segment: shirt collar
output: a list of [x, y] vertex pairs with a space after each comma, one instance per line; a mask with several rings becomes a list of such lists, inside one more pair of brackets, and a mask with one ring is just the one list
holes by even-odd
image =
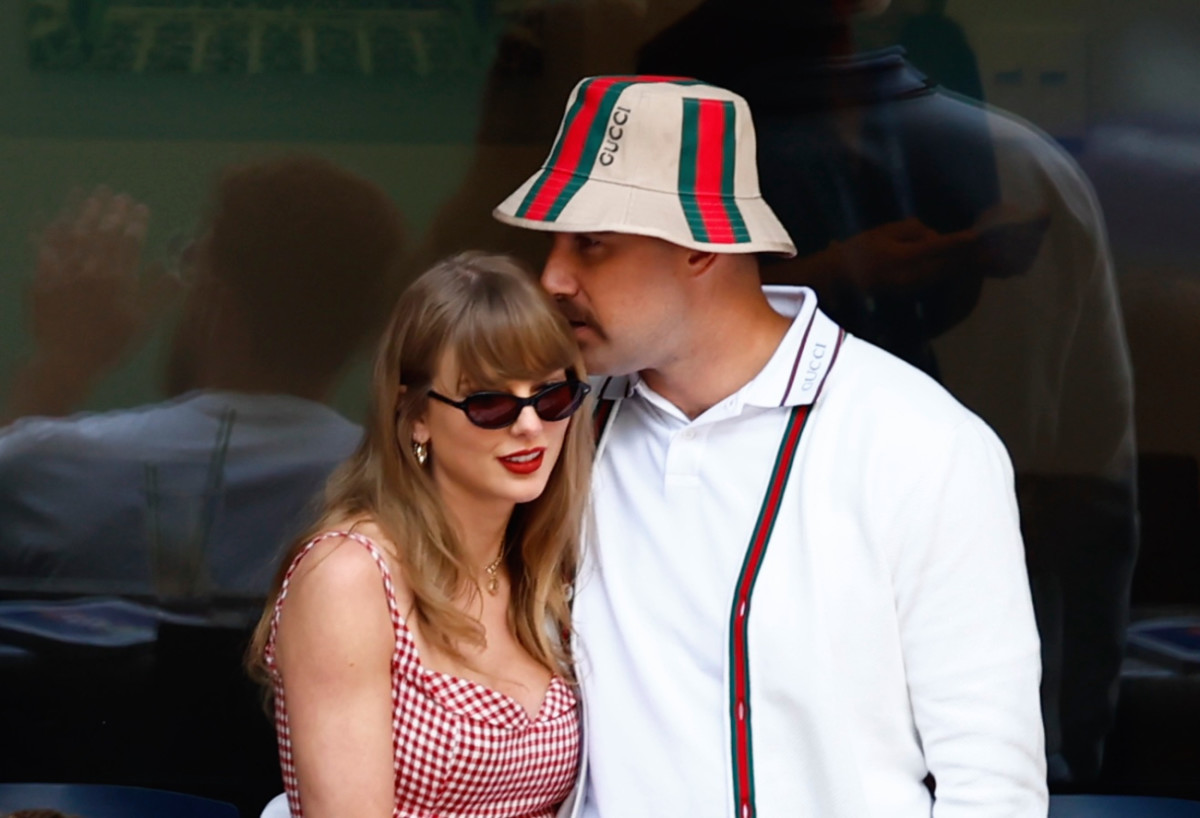
[[[763, 290], [772, 308], [781, 314], [793, 318], [791, 326], [767, 363], [751, 381], [718, 405], [723, 409], [722, 414], [738, 414], [745, 405], [769, 408], [813, 404], [837, 357], [837, 352], [846, 333], [817, 308], [816, 292], [805, 287], [765, 286]], [[606, 400], [627, 398], [638, 392], [647, 397], [650, 390], [635, 373], [630, 375], [602, 378], [597, 390], [599, 399]]]
[[770, 304], [780, 314], [794, 317], [792, 324], [766, 366], [740, 392], [746, 405], [772, 407], [811, 405], [815, 400], [834, 362], [844, 334], [843, 330], [818, 309], [816, 293], [807, 287], [768, 286], [763, 288]]

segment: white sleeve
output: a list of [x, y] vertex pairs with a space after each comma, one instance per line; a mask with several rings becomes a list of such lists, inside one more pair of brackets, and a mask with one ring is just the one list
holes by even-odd
[[949, 439], [915, 466], [909, 497], [896, 519], [898, 548], [891, 561], [902, 650], [913, 715], [928, 767], [936, 782], [933, 818], [1044, 818], [1049, 810], [1039, 692], [1040, 672], [1039, 644], [1024, 559], [1011, 465], [1002, 443], [982, 422], [972, 418], [960, 424]]

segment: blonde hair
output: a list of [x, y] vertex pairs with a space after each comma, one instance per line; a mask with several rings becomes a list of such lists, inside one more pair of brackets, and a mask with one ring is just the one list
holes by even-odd
[[[475, 388], [502, 387], [511, 380], [538, 380], [559, 368], [584, 378], [584, 364], [567, 322], [520, 263], [508, 257], [471, 252], [445, 259], [417, 278], [398, 301], [377, 352], [372, 383], [372, 399], [363, 439], [355, 453], [327, 482], [320, 521], [287, 550], [248, 651], [247, 666], [260, 682], [270, 681], [263, 656], [282, 579], [298, 551], [334, 519], [369, 517], [396, 546], [395, 559], [414, 596], [414, 611], [424, 634], [461, 660], [463, 644], [483, 645], [483, 625], [454, 604], [457, 597], [480, 592], [463, 559], [460, 544], [427, 468], [418, 463], [411, 446], [413, 422], [423, 414], [438, 364], [451, 352], [461, 381]], [[511, 587], [508, 621], [522, 647], [543, 666], [570, 679], [568, 587], [576, 571], [589, 486], [593, 441], [587, 406], [570, 420], [563, 447], [541, 496], [515, 507], [505, 536], [505, 557]]]

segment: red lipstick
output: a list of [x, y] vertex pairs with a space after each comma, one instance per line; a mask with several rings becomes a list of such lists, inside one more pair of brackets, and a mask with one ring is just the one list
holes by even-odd
[[543, 463], [545, 448], [536, 448], [518, 452], [498, 458], [501, 464], [512, 473], [524, 475], [536, 472]]

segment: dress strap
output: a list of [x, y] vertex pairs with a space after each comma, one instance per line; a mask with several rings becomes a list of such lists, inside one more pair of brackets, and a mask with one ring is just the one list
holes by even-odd
[[368, 537], [352, 531], [327, 531], [315, 537], [303, 546], [293, 559], [285, 575], [274, 607], [270, 632], [265, 658], [269, 668], [274, 669], [274, 646], [283, 603], [286, 598], [292, 577], [302, 560], [317, 544], [332, 538], [344, 538], [355, 542], [366, 548], [379, 568], [396, 645], [392, 663], [393, 669], [399, 669], [407, 675], [418, 671], [419, 661], [414, 638], [406, 626], [397, 604], [391, 572], [382, 549]]
[[[419, 666], [416, 646], [399, 613], [391, 573], [382, 550], [370, 539], [356, 532], [328, 531], [315, 537], [303, 546], [293, 559], [285, 575], [274, 606], [269, 637], [264, 653], [264, 660], [274, 676], [276, 726], [279, 739], [281, 771], [292, 818], [303, 818], [303, 810], [300, 800], [298, 779], [296, 774], [283, 685], [275, 664], [275, 643], [282, 605], [287, 595], [291, 579], [301, 560], [319, 543], [327, 539], [340, 538], [351, 540], [365, 547], [374, 559], [380, 571], [395, 639], [392, 661], [392, 681], [391, 685], [393, 764], [394, 776], [399, 776], [399, 730], [400, 694], [399, 675], [418, 672]], [[393, 818], [400, 816], [400, 807], [397, 801], [393, 809]]]

